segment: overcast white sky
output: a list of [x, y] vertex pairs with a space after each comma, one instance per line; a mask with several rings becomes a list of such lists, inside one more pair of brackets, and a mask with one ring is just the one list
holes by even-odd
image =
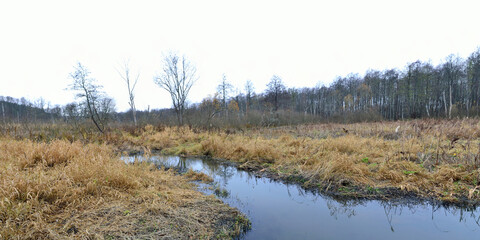
[[104, 87], [107, 94], [116, 100], [117, 110], [123, 111], [128, 108], [128, 96], [126, 88], [114, 68], [126, 58], [130, 58], [133, 68], [141, 71], [136, 93], [137, 109], [171, 107], [170, 96], [152, 82], [153, 77], [160, 68], [162, 53], [172, 49], [184, 55], [196, 65], [199, 79], [192, 89], [189, 101], [198, 102], [209, 94], [213, 94], [224, 72], [228, 80], [241, 90], [246, 80], [252, 79], [257, 92], [262, 91], [273, 74], [281, 76], [288, 87], [312, 87], [319, 83], [327, 85], [337, 76], [344, 76], [351, 72], [363, 74], [369, 69], [401, 68], [418, 59], [438, 63], [451, 53], [466, 57], [480, 46], [479, 15], [480, 1], [431, 1], [411, 0], [391, 1], [387, 0], [371, 1], [346, 0], [342, 1], [245, 1], [200, 1], [196, 0], [186, 1], [118, 1], [71, 1], [67, 0], [51, 1], [15, 1], [1, 0], [0, 5], [0, 95], [31, 99], [42, 97], [53, 104], [64, 104], [74, 100], [73, 93], [65, 90], [72, 80], [67, 77], [79, 60]]

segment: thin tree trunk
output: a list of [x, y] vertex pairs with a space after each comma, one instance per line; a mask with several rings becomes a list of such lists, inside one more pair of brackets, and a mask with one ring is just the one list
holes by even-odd
[[447, 104], [446, 100], [445, 91], [443, 91], [444, 106], [445, 110], [445, 116], [449, 115], [448, 114], [447, 108]]
[[6, 124], [5, 114], [4, 105], [2, 101], [2, 109], [3, 123]]
[[428, 117], [430, 117], [429, 109], [428, 104], [425, 105], [426, 109], [426, 112]]
[[[88, 91], [86, 90], [85, 89], [86, 95], [87, 105], [90, 115], [91, 118], [98, 130], [103, 134], [104, 132], [97, 122], [95, 118], [96, 110], [94, 113], [95, 107], [93, 104], [93, 110], [92, 108], [92, 104], [94, 103], [91, 103]], [[97, 115], [98, 117], [98, 114]]]
[[137, 125], [136, 110], [133, 97], [133, 93], [130, 92], [130, 91], [129, 89], [130, 96], [130, 102], [129, 102], [131, 109], [133, 117], [134, 124], [135, 128]]
[[449, 111], [449, 119], [451, 118], [452, 104], [453, 106], [452, 101], [452, 88], [450, 84], [449, 93], [449, 100], [450, 98], [449, 104], [450, 102]]
[[132, 111], [134, 123], [135, 128], [137, 125], [136, 110], [137, 109], [133, 108]]
[[181, 127], [183, 124], [183, 111], [184, 110], [180, 109], [179, 114], [179, 120]]
[[133, 117], [134, 124], [135, 128], [137, 126], [136, 109], [135, 107], [133, 93], [131, 89], [130, 90], [130, 85], [128, 84], [129, 93], [130, 97], [130, 100], [129, 105], [130, 105]]
[[467, 115], [468, 118], [470, 114], [469, 113], [470, 109], [469, 106], [470, 102], [468, 98], [466, 101]]

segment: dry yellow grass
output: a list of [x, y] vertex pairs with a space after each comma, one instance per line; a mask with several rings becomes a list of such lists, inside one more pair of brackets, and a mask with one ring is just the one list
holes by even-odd
[[205, 196], [194, 190], [188, 180], [169, 171], [159, 171], [147, 164], [128, 165], [121, 161], [109, 146], [57, 140], [47, 143], [40, 143], [24, 140], [0, 139], [0, 239], [63, 239], [67, 238], [98, 239], [107, 239], [131, 237], [140, 238], [171, 238], [175, 239], [196, 238], [214, 238], [218, 236], [227, 236], [241, 230], [243, 222], [237, 220], [243, 219], [241, 213], [225, 205], [219, 200], [211, 196]]
[[189, 169], [185, 174], [184, 172], [183, 176], [192, 181], [197, 181], [205, 183], [210, 183], [214, 182], [214, 179], [210, 176], [204, 173], [200, 172], [196, 172], [191, 169]]
[[[127, 237], [150, 238], [184, 238], [190, 236], [194, 238], [224, 236], [218, 229], [240, 228], [239, 223], [232, 220], [232, 216], [241, 216], [239, 212], [224, 205], [215, 198], [206, 196], [194, 191], [188, 180], [210, 180], [204, 176], [190, 173], [185, 176], [178, 176], [171, 172], [157, 171], [147, 164], [128, 165], [119, 160], [116, 151], [134, 148], [138, 150], [160, 150], [166, 154], [189, 155], [204, 155], [238, 162], [242, 167], [301, 182], [307, 187], [315, 187], [351, 196], [381, 197], [387, 195], [391, 188], [446, 201], [480, 203], [480, 125], [478, 119], [459, 120], [417, 120], [413, 121], [348, 124], [325, 124], [232, 131], [207, 132], [188, 128], [176, 128], [147, 126], [130, 132], [115, 130], [103, 136], [84, 132], [80, 135], [67, 129], [59, 129], [55, 126], [47, 126], [47, 130], [32, 128], [32, 134], [19, 135], [16, 126], [1, 130], [4, 136], [0, 141], [0, 238], [110, 238]], [[28, 138], [33, 140], [14, 140]]]
[[130, 144], [146, 146], [153, 149], [160, 149], [167, 154], [192, 155], [204, 155], [232, 160], [240, 163], [242, 167], [270, 172], [285, 179], [296, 179], [310, 187], [314, 186], [344, 191], [345, 195], [382, 195], [382, 190], [395, 189], [402, 190], [422, 196], [453, 202], [459, 201], [474, 203], [480, 201], [480, 192], [477, 186], [480, 182], [480, 153], [479, 149], [480, 125], [478, 120], [467, 119], [463, 120], [419, 120], [404, 122], [392, 122], [349, 124], [326, 124], [273, 128], [266, 128], [235, 133], [229, 132], [209, 132], [195, 131], [188, 128], [166, 128], [156, 131], [150, 126], [138, 137], [126, 136]]

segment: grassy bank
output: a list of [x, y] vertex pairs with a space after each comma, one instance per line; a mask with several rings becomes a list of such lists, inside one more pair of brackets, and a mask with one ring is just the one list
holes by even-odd
[[54, 140], [47, 143], [24, 140], [15, 140], [3, 138], [0, 142], [0, 239], [60, 239], [71, 238], [94, 239], [139, 238], [197, 239], [226, 238], [242, 231], [247, 221], [240, 212], [225, 205], [219, 200], [211, 196], [206, 196], [196, 191], [186, 177], [177, 175], [170, 171], [160, 171], [147, 164], [128, 165], [122, 162], [109, 146], [102, 144], [87, 144], [62, 140]]
[[431, 198], [446, 202], [476, 204], [480, 199], [479, 183], [480, 179], [480, 154], [479, 149], [480, 125], [478, 120], [423, 120], [403, 122], [366, 123], [345, 125], [341, 124], [326, 124], [237, 131], [232, 130], [211, 132], [192, 130], [188, 128], [156, 128], [149, 126], [136, 134], [122, 134], [120, 146], [136, 145], [162, 151], [166, 154], [193, 155], [201, 155], [227, 159], [239, 163], [240, 167], [268, 173], [272, 176], [301, 182], [307, 187], [312, 187], [346, 196], [381, 198], [394, 195], [411, 194], [425, 198]]
[[480, 122], [474, 119], [459, 120], [428, 120], [351, 124], [325, 124], [256, 129], [205, 131], [186, 127], [176, 128], [147, 126], [140, 128], [117, 128], [104, 135], [89, 131], [77, 131], [67, 126], [53, 125], [26, 127], [15, 125], [3, 126], [0, 130], [0, 228], [0, 238], [95, 238], [104, 239], [127, 238], [222, 238], [239, 233], [247, 223], [242, 214], [211, 196], [205, 196], [196, 191], [189, 180], [206, 179], [191, 172], [181, 176], [169, 171], [159, 171], [147, 164], [125, 164], [118, 157], [120, 151], [161, 151], [165, 154], [196, 155], [227, 159], [238, 163], [239, 167], [275, 178], [298, 182], [309, 188], [314, 188], [339, 196], [377, 198], [401, 197], [411, 195], [460, 204], [478, 204], [480, 200]]

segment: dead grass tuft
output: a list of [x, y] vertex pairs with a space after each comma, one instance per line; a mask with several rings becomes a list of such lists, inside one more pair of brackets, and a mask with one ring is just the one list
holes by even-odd
[[[370, 186], [376, 188], [395, 188], [410, 191], [427, 197], [444, 198], [447, 191], [450, 200], [469, 196], [471, 199], [480, 200], [477, 187], [480, 181], [478, 170], [480, 163], [480, 122], [474, 119], [464, 119], [462, 120], [416, 120], [404, 122], [393, 122], [342, 124], [325, 124], [259, 129], [229, 135], [219, 132], [193, 131], [187, 128], [166, 128], [161, 132], [151, 132], [147, 135], [143, 135], [142, 142], [147, 142], [151, 148], [163, 149], [165, 153], [176, 153], [180, 148], [183, 155], [203, 155], [227, 159], [242, 163], [242, 167], [268, 170], [282, 177], [300, 176], [312, 184], [331, 185], [348, 182], [358, 186]], [[473, 188], [475, 193], [469, 193]]]
[[206, 183], [211, 183], [215, 180], [212, 177], [204, 173], [200, 172], [196, 172], [190, 169], [183, 175], [183, 176], [192, 181], [198, 181]]
[[32, 239], [97, 238], [171, 238], [182, 239], [186, 237], [199, 238], [211, 238], [218, 234], [215, 229], [234, 229], [233, 225], [224, 225], [225, 219], [241, 216], [239, 212], [223, 205], [220, 201], [194, 191], [187, 179], [170, 171], [153, 171], [148, 164], [129, 165], [121, 161], [108, 145], [73, 143], [63, 140], [55, 140], [48, 143], [38, 143], [27, 140], [23, 141], [0, 139], [0, 238], [7, 239], [13, 238]]

